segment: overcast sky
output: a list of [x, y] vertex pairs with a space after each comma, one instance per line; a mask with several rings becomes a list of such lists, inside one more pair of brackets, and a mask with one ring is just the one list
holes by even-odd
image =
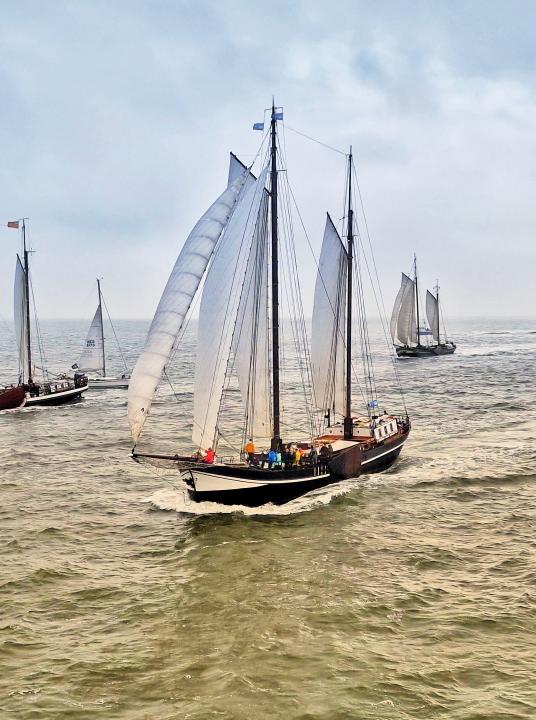
[[[341, 149], [353, 146], [384, 295], [389, 306], [416, 250], [424, 285], [440, 277], [446, 315], [536, 315], [536, 42], [536, 3], [529, 0], [434, 0], [295, 2], [101, 0], [39, 2], [0, 0], [0, 223], [27, 215], [34, 249], [33, 275], [40, 317], [89, 317], [95, 312], [95, 276], [103, 277], [108, 305], [116, 318], [150, 318], [183, 241], [198, 217], [225, 187], [229, 150], [250, 159], [261, 137], [250, 129], [274, 95], [288, 125]], [[313, 245], [319, 250], [326, 209], [340, 216], [345, 159], [286, 130], [288, 173]], [[14, 262], [20, 239], [15, 231], [0, 228], [0, 318], [11, 318]], [[297, 233], [307, 313], [312, 305], [314, 265], [302, 236]]]

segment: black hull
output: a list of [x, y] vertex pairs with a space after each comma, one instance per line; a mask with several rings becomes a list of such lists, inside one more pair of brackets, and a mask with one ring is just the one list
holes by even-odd
[[[308, 470], [277, 472], [277, 481], [288, 479], [288, 483], [274, 482], [276, 478], [272, 470], [256, 471], [253, 476], [268, 483], [257, 487], [246, 487], [242, 489], [228, 489], [211, 492], [195, 490], [192, 474], [186, 480], [192, 500], [199, 502], [212, 502], [225, 505], [240, 505], [250, 507], [256, 507], [266, 504], [282, 505], [311, 491], [343, 481], [345, 478], [319, 466], [317, 469], [318, 475], [307, 477]], [[380, 472], [388, 468], [396, 461], [409, 434], [409, 428], [404, 434], [397, 437], [392, 441], [375, 447], [362, 453], [360, 474], [369, 474]], [[237, 476], [236, 470], [231, 467], [215, 466], [208, 472], [220, 475]], [[244, 474], [252, 475], [251, 471], [244, 470]], [[304, 477], [296, 482], [300, 473]], [[359, 473], [348, 477], [357, 477]]]
[[454, 353], [456, 349], [456, 344], [447, 344], [449, 345], [425, 346], [420, 346], [412, 347], [404, 346], [395, 348], [398, 357], [430, 357], [446, 355], [450, 355]]
[[265, 485], [259, 488], [251, 488], [240, 490], [231, 490], [211, 492], [198, 492], [193, 489], [189, 489], [189, 495], [195, 502], [212, 502], [225, 505], [240, 505], [248, 507], [256, 507], [267, 504], [282, 505], [311, 491], [341, 481], [338, 477], [329, 475], [325, 476], [312, 477], [299, 483], [299, 485], [293, 484], [279, 485]]
[[50, 395], [40, 397], [38, 403], [27, 403], [27, 406], [31, 407], [42, 406], [57, 406], [67, 404], [76, 401], [80, 400], [85, 387], [78, 392], [74, 394], [67, 396], [61, 396], [55, 397], [55, 393], [51, 393]]

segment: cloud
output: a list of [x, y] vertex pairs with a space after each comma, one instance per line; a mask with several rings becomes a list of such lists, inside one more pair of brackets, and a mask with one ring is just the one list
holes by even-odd
[[[104, 276], [110, 308], [117, 317], [150, 317], [185, 236], [225, 183], [228, 150], [234, 150], [248, 160], [254, 156], [259, 136], [249, 130], [274, 95], [285, 107], [286, 123], [337, 148], [353, 146], [386, 299], [394, 297], [400, 270], [407, 269], [414, 251], [418, 252], [424, 281], [441, 277], [447, 314], [529, 314], [536, 305], [533, 286], [535, 213], [532, 197], [536, 158], [535, 51], [530, 35], [536, 9], [531, 2], [498, 3], [356, 2], [251, 3], [241, 2], [115, 2], [14, 3], [4, 10], [0, 39], [0, 85], [2, 89], [0, 191], [2, 218], [29, 216], [34, 247], [34, 278], [42, 317], [91, 317], [94, 307], [86, 302], [96, 276]], [[288, 175], [316, 251], [320, 244], [325, 210], [341, 215], [345, 159], [288, 131], [286, 135]], [[314, 266], [296, 222], [306, 313], [312, 305]], [[13, 234], [1, 229], [0, 277], [11, 279], [17, 243]], [[11, 293], [0, 293], [0, 314], [11, 316]]]

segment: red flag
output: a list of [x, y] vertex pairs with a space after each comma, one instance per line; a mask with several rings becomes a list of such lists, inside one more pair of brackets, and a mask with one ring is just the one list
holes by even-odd
[[10, 221], [7, 223], [7, 227], [10, 228], [19, 229], [19, 221]]

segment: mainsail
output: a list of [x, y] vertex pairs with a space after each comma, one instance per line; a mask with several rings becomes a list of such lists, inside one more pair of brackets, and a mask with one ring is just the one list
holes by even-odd
[[265, 192], [262, 199], [256, 228], [246, 270], [245, 279], [239, 306], [234, 334], [233, 351], [234, 361], [241, 393], [246, 410], [246, 435], [250, 437], [263, 438], [270, 437], [272, 421], [271, 414], [271, 392], [269, 355], [268, 282], [269, 247], [268, 236], [268, 207], [269, 195]]
[[315, 405], [324, 412], [329, 409], [344, 415], [345, 409], [344, 383], [345, 343], [346, 322], [345, 291], [347, 280], [347, 261], [346, 250], [328, 213], [326, 222], [315, 288], [312, 325], [311, 358]]
[[417, 343], [417, 327], [415, 311], [415, 282], [410, 278], [406, 274], [402, 273], [402, 277], [401, 286], [396, 297], [390, 324], [392, 339], [395, 344], [407, 345], [410, 343]]
[[427, 289], [426, 300], [426, 312], [427, 318], [434, 340], [439, 344], [439, 316], [438, 299]]
[[194, 413], [193, 440], [200, 448], [207, 448], [216, 442], [218, 419], [227, 368], [245, 273], [253, 238], [258, 222], [260, 206], [263, 198], [268, 168], [265, 168], [257, 181], [249, 186], [241, 196], [214, 255], [204, 284], [199, 315], [197, 358], [194, 391]]
[[26, 339], [27, 333], [27, 320], [26, 315], [27, 295], [27, 291], [25, 271], [18, 255], [17, 254], [14, 288], [14, 324], [19, 357], [19, 370], [22, 379], [24, 377], [28, 364]]
[[202, 216], [189, 235], [178, 257], [162, 295], [149, 331], [144, 349], [135, 366], [129, 386], [128, 397], [128, 417], [134, 443], [138, 440], [141, 433], [164, 369], [171, 355], [187, 314], [217, 243], [233, 212], [236, 203], [250, 174], [245, 170], [236, 180], [232, 182]]
[[102, 376], [104, 375], [104, 369], [103, 354], [104, 350], [103, 343], [103, 331], [102, 308], [101, 304], [99, 303], [91, 324], [82, 353], [77, 363], [79, 371], [93, 373]]

